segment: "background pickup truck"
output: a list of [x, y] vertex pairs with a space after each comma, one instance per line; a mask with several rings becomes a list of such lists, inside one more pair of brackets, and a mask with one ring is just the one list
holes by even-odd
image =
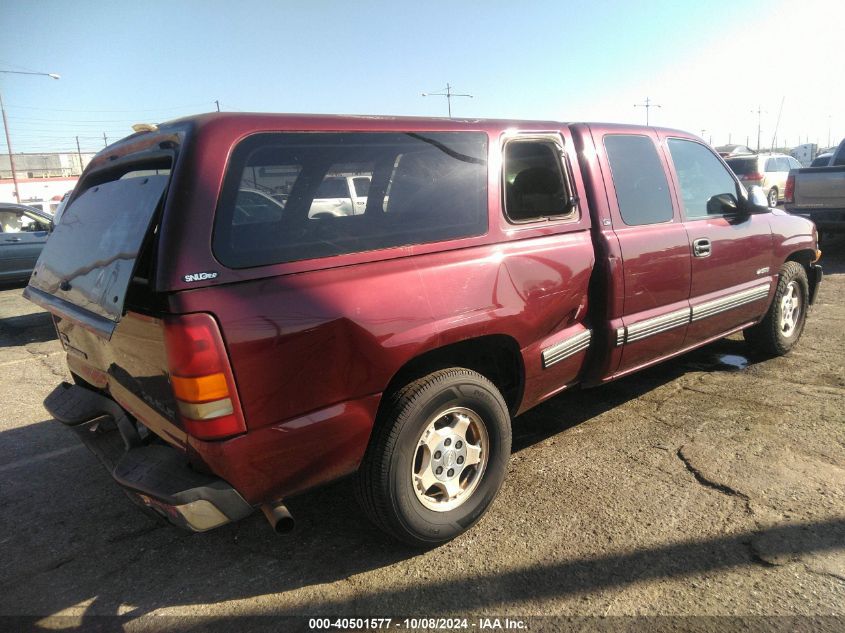
[[811, 219], [821, 233], [845, 233], [845, 139], [842, 140], [827, 166], [794, 169], [790, 171], [786, 185], [784, 206], [787, 211]]
[[[186, 528], [200, 532], [239, 519], [260, 507], [278, 532], [293, 526], [283, 499], [352, 474], [360, 504], [375, 525], [410, 544], [428, 547], [455, 537], [478, 521], [500, 491], [511, 450], [511, 419], [568, 388], [600, 385], [742, 330], [749, 342], [770, 354], [785, 354], [797, 343], [822, 277], [813, 223], [768, 207], [759, 187], [747, 193], [721, 158], [699, 138], [680, 131], [636, 126], [547, 122], [301, 116], [221, 113], [183, 119], [141, 132], [103, 150], [89, 165], [34, 270], [24, 295], [52, 313], [75, 384], [63, 383], [44, 402], [54, 417], [75, 429], [132, 498]], [[353, 176], [368, 181], [354, 213], [318, 216], [310, 212], [333, 183]], [[333, 195], [352, 198], [351, 188], [341, 186]]]

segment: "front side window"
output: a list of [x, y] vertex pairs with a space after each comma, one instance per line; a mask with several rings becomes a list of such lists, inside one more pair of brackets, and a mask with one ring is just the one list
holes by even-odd
[[20, 211], [5, 210], [0, 212], [0, 232], [7, 233], [36, 232], [45, 231], [49, 230], [49, 222], [39, 216]]
[[774, 172], [778, 171], [777, 160], [774, 158], [770, 158], [766, 160], [765, 167], [765, 172]]
[[504, 172], [505, 212], [509, 220], [517, 223], [541, 220], [563, 216], [572, 212], [573, 208], [561, 168], [560, 151], [553, 142], [533, 140], [512, 140], [506, 144], [504, 154]]
[[790, 167], [788, 159], [784, 157], [777, 159], [777, 171], [782, 172], [788, 172], [790, 169]]
[[416, 133], [264, 133], [251, 136], [238, 145], [229, 164], [215, 218], [213, 249], [218, 261], [232, 268], [244, 268], [482, 235], [487, 231], [487, 135], [479, 132]]
[[678, 178], [685, 216], [689, 219], [694, 219], [723, 214], [720, 206], [711, 203], [708, 213], [708, 204], [713, 197], [722, 194], [738, 195], [736, 183], [728, 171], [709, 149], [696, 142], [680, 139], [669, 139], [668, 145]]
[[610, 165], [620, 213], [625, 224], [633, 226], [661, 223], [671, 221], [673, 217], [673, 210], [665, 172], [653, 142], [648, 136], [613, 134], [604, 136], [604, 143]]

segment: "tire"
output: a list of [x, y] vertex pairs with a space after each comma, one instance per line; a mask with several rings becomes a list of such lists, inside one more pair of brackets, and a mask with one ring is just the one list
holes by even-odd
[[374, 524], [387, 533], [412, 546], [427, 548], [449, 541], [470, 528], [480, 519], [496, 497], [504, 479], [511, 446], [511, 427], [507, 405], [497, 388], [482, 375], [464, 368], [451, 368], [435, 372], [411, 383], [389, 397], [377, 422], [366, 454], [356, 477], [356, 496], [365, 513]]
[[784, 355], [796, 345], [804, 329], [809, 301], [809, 287], [805, 269], [798, 262], [788, 261], [781, 267], [776, 291], [772, 302], [766, 314], [761, 322], [743, 332], [746, 341], [758, 350], [770, 355]]
[[771, 208], [777, 207], [778, 201], [778, 189], [774, 187], [769, 190], [767, 198], [768, 198], [768, 203]]

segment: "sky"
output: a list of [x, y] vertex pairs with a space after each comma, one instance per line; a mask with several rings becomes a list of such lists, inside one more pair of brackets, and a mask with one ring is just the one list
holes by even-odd
[[759, 108], [762, 146], [794, 144], [807, 140], [825, 145], [845, 137], [845, 55], [842, 48], [845, 0], [689, 0], [633, 2], [551, 0], [386, 2], [181, 0], [130, 2], [4, 0], [0, 20], [0, 69], [59, 73], [60, 78], [0, 73], [0, 83], [14, 152], [73, 151], [78, 135], [82, 151], [96, 150], [130, 133], [132, 123], [162, 121], [216, 109], [246, 111], [446, 116], [446, 99], [420, 93], [442, 91], [448, 81], [456, 92], [474, 95], [451, 101], [455, 118], [498, 118], [645, 123], [645, 109], [634, 106], [648, 98], [662, 107], [649, 109], [650, 124], [689, 130], [715, 145], [749, 142], [756, 147]]

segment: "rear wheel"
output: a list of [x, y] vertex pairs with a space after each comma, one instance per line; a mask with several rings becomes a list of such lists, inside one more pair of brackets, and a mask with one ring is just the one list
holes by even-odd
[[778, 203], [778, 189], [774, 187], [769, 190], [768, 195], [768, 203], [770, 207], [776, 207]]
[[788, 352], [798, 341], [803, 331], [809, 299], [808, 283], [805, 269], [799, 263], [790, 261], [785, 263], [780, 270], [778, 284], [773, 301], [763, 320], [758, 324], [744, 331], [745, 339], [759, 350], [769, 354], [782, 355]]
[[356, 488], [358, 499], [369, 518], [380, 528], [399, 539], [414, 546], [428, 547], [448, 541], [465, 531], [478, 521], [497, 495], [505, 475], [511, 444], [510, 418], [507, 407], [500, 393], [491, 382], [476, 372], [460, 367], [435, 372], [404, 387], [391, 398], [384, 410], [358, 474]]

